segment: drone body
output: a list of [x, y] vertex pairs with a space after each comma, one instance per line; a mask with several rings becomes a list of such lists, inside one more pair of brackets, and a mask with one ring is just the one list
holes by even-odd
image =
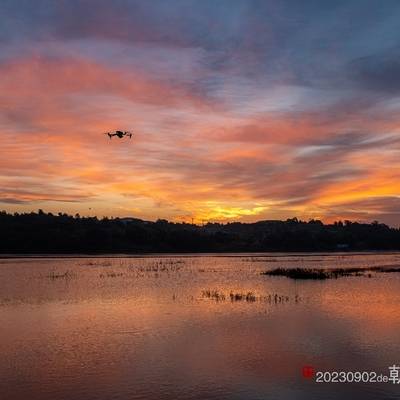
[[106, 132], [105, 134], [109, 136], [110, 140], [113, 136], [120, 138], [118, 139], [122, 139], [125, 136], [129, 137], [131, 139], [133, 135], [134, 134], [128, 131], [124, 131], [116, 130], [117, 131]]

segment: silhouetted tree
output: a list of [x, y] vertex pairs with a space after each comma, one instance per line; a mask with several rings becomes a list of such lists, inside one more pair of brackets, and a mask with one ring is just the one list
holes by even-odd
[[283, 251], [384, 250], [400, 250], [400, 230], [375, 221], [370, 224], [362, 224], [346, 220], [344, 224], [340, 221], [326, 225], [318, 220], [303, 221], [293, 218], [283, 221], [261, 221], [254, 223], [244, 223], [236, 222], [224, 224], [210, 223], [201, 226], [184, 223], [173, 223], [163, 219], [151, 222], [133, 218], [110, 218], [84, 217], [77, 214], [73, 217], [61, 212], [56, 215], [39, 210], [37, 213], [18, 213], [10, 214], [5, 211], [0, 211], [0, 253], [104, 253], [173, 252]]

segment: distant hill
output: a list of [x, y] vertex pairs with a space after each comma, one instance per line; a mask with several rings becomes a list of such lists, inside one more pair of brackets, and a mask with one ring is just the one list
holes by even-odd
[[348, 221], [325, 224], [317, 220], [305, 222], [295, 218], [284, 221], [261, 221], [254, 223], [242, 223], [238, 222], [223, 224], [211, 223], [201, 226], [184, 223], [174, 223], [163, 220], [153, 222], [132, 218], [105, 218], [72, 216], [60, 213], [56, 215], [39, 210], [39, 213], [10, 214], [4, 211], [0, 213], [0, 253], [132, 253], [155, 252], [247, 252], [278, 251], [343, 251], [366, 250], [400, 250], [400, 230], [378, 223], [364, 224]]

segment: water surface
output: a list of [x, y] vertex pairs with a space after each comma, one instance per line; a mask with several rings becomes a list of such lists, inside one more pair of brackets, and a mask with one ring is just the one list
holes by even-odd
[[0, 392], [4, 399], [56, 400], [161, 399], [330, 399], [359, 397], [365, 399], [400, 398], [400, 385], [386, 383], [318, 384], [302, 377], [302, 367], [307, 364], [324, 371], [350, 371], [365, 370], [388, 374], [388, 365], [400, 364], [400, 273], [374, 274], [370, 277], [347, 277], [324, 281], [297, 281], [282, 277], [263, 277], [259, 272], [278, 267], [339, 267], [400, 265], [400, 254], [234, 254], [221, 256], [172, 256], [72, 258], [13, 258], [0, 260]]

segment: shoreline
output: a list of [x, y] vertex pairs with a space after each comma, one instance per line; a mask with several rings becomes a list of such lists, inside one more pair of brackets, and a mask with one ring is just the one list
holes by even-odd
[[323, 257], [334, 256], [349, 256], [362, 255], [366, 256], [371, 255], [393, 255], [400, 254], [400, 251], [396, 250], [391, 251], [387, 250], [364, 250], [366, 251], [343, 252], [337, 251], [325, 252], [296, 252], [292, 251], [282, 252], [221, 252], [215, 253], [205, 252], [183, 253], [96, 253], [37, 253], [23, 253], [19, 254], [11, 253], [0, 254], [0, 260], [5, 259], [39, 259], [82, 258], [154, 258], [159, 257], [166, 258], [181, 257], [179, 258], [210, 257], [223, 257], [227, 258], [250, 257], [259, 257], [272, 258], [292, 256], [305, 257], [319, 256]]

